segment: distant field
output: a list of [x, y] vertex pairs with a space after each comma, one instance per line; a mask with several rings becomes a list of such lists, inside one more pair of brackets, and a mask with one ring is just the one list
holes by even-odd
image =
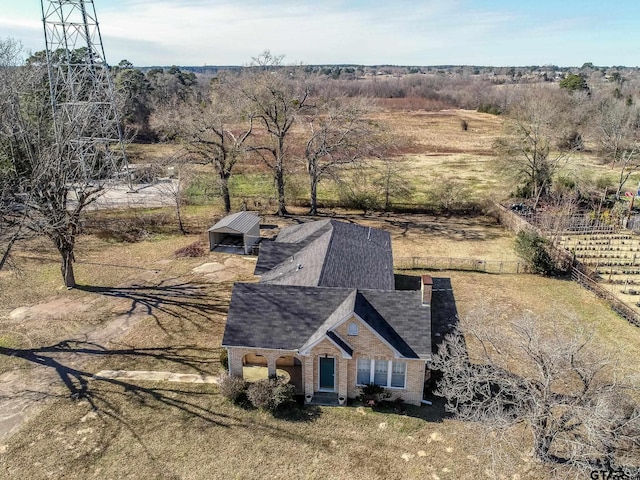
[[[400, 111], [391, 109], [376, 112], [371, 118], [392, 135], [398, 146], [391, 161], [398, 166], [402, 180], [412, 187], [413, 193], [394, 199], [394, 203], [438, 209], [442, 202], [448, 205], [481, 205], [487, 197], [501, 200], [508, 197], [516, 189], [513, 181], [504, 175], [501, 161], [492, 149], [495, 142], [503, 133], [504, 117], [467, 110], [415, 111]], [[273, 206], [275, 202], [275, 191], [272, 177], [266, 166], [254, 158], [251, 162], [238, 164], [230, 183], [233, 204], [239, 208], [243, 200], [254, 206]], [[606, 165], [591, 152], [575, 152], [561, 167], [557, 175], [576, 180], [578, 184], [606, 180], [612, 187], [620, 176], [617, 167]], [[215, 174], [211, 166], [199, 165], [196, 169], [198, 176], [187, 190], [187, 196], [194, 204], [208, 204], [219, 201]], [[131, 163], [166, 162], [180, 154], [180, 146], [166, 144], [130, 144], [127, 149]], [[301, 159], [288, 164], [287, 195], [293, 202], [306, 201], [308, 197], [308, 177]], [[319, 185], [318, 200], [333, 206], [341, 197], [338, 187], [332, 182], [325, 179]], [[346, 178], [355, 178], [361, 188], [375, 188], [363, 186], [385, 167], [379, 160], [372, 160], [364, 173], [347, 173]], [[625, 190], [635, 190], [640, 178], [639, 172], [631, 175], [625, 186]], [[468, 128], [464, 132], [460, 124], [467, 121]]]
[[[500, 134], [503, 119], [497, 116], [464, 110], [409, 112], [381, 111], [374, 114], [372, 118], [394, 137], [399, 146], [392, 161], [401, 165], [401, 174], [414, 188], [413, 195], [400, 199], [396, 199], [396, 203], [423, 205], [429, 202], [429, 192], [441, 184], [450, 185], [453, 195], [458, 195], [461, 201], [477, 200], [502, 193], [499, 187], [501, 178], [496, 175], [495, 158], [491, 145]], [[264, 164], [256, 159], [247, 164], [238, 164], [236, 173], [231, 179], [231, 190], [234, 202], [239, 205], [243, 198], [261, 198], [262, 203], [275, 198], [272, 176]], [[135, 163], [152, 163], [166, 160], [180, 150], [177, 146], [156, 144], [150, 145], [132, 144], [128, 148], [131, 161]], [[289, 197], [295, 199], [307, 199], [309, 190], [307, 174], [303, 163], [294, 161], [289, 167], [287, 188]], [[195, 202], [205, 198], [211, 199], [211, 193], [203, 192], [207, 184], [215, 192], [215, 176], [211, 167], [199, 166], [198, 170], [203, 177], [191, 190]], [[334, 203], [339, 200], [339, 191], [331, 181], [323, 180], [319, 187], [319, 200]], [[370, 165], [371, 172], [381, 168], [379, 161], [372, 161]], [[461, 120], [468, 122], [468, 131], [462, 131]]]

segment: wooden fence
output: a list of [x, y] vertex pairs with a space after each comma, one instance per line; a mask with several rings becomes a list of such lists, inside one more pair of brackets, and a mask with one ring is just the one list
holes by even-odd
[[631, 323], [640, 327], [640, 315], [630, 307], [604, 288], [595, 280], [588, 275], [582, 272], [577, 268], [572, 268], [571, 273], [571, 278], [585, 288], [591, 291], [597, 296], [605, 300], [610, 307], [616, 312]]

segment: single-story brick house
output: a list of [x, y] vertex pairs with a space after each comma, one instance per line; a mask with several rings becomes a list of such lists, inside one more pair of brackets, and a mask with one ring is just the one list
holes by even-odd
[[411, 404], [420, 404], [427, 370], [426, 364], [431, 358], [431, 284], [425, 280], [421, 291], [395, 291], [390, 234], [381, 230], [330, 220], [321, 220], [283, 229], [274, 242], [263, 242], [255, 272], [262, 277], [259, 283], [238, 283], [234, 286], [223, 341], [228, 353], [230, 374], [241, 375], [247, 364], [267, 365], [270, 376], [275, 374], [277, 368], [285, 367], [296, 376], [305, 395], [329, 394], [339, 398], [354, 397], [359, 394], [358, 386], [371, 383], [383, 386], [393, 394]]

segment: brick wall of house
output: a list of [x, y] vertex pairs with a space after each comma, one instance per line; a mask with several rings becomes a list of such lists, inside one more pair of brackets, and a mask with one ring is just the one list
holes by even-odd
[[[261, 360], [261, 356], [256, 359], [255, 355], [261, 355], [266, 359], [269, 369], [269, 375], [275, 375], [277, 359], [282, 356], [290, 356], [298, 358], [303, 366], [303, 380], [305, 394], [312, 394], [318, 390], [319, 378], [319, 364], [318, 357], [326, 355], [336, 358], [336, 387], [338, 395], [353, 398], [360, 394], [360, 389], [356, 387], [357, 369], [357, 358], [364, 358], [378, 360], [389, 360], [394, 358], [393, 351], [384, 343], [364, 324], [355, 318], [345, 322], [336, 329], [336, 333], [354, 349], [353, 358], [349, 359], [342, 358], [342, 351], [335, 346], [330, 340], [326, 339], [315, 346], [307, 357], [300, 356], [295, 351], [284, 351], [235, 347], [228, 347], [230, 374], [242, 376], [243, 358], [248, 355], [245, 359], [249, 361]], [[426, 365], [423, 360], [404, 359], [407, 364], [406, 389], [387, 389], [393, 393], [393, 398], [400, 397], [407, 403], [419, 405], [422, 399]], [[348, 324], [355, 321], [358, 325], [358, 336], [348, 336]], [[283, 365], [291, 362], [280, 360]]]
[[[393, 351], [361, 321], [354, 317], [341, 325], [334, 331], [354, 349], [353, 359], [347, 360], [347, 397], [354, 398], [362, 392], [356, 385], [357, 373], [357, 359], [362, 358], [378, 360], [389, 360], [394, 358]], [[426, 362], [419, 360], [405, 359], [407, 365], [406, 384], [404, 389], [387, 389], [393, 394], [392, 398], [401, 397], [405, 402], [413, 404], [420, 405], [423, 395]], [[353, 336], [348, 335], [349, 324], [353, 322], [358, 323], [358, 336]]]

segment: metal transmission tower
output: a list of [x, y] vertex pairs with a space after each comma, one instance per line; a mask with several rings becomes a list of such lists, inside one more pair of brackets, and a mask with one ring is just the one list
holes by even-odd
[[50, 90], [56, 140], [60, 148], [65, 148], [65, 156], [72, 162], [76, 177], [86, 180], [100, 181], [121, 172], [128, 173], [128, 164], [124, 149], [123, 136], [116, 105], [114, 85], [105, 56], [93, 0], [41, 0]]

